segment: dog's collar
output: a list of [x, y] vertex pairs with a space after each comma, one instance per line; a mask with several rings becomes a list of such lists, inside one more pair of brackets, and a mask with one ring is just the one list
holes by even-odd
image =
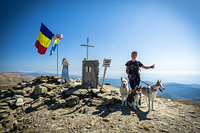
[[152, 88], [155, 92], [156, 90], [152, 87], [154, 86], [150, 86], [150, 88]]

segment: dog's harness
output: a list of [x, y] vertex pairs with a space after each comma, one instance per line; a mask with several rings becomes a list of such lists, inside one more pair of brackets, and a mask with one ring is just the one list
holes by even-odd
[[135, 79], [136, 79], [151, 87], [155, 92], [156, 90], [152, 87], [154, 86], [151, 86], [143, 81], [137, 78], [136, 75], [132, 74], [131, 73], [131, 77], [129, 77], [129, 84], [132, 79], [134, 82], [134, 86], [135, 84]]

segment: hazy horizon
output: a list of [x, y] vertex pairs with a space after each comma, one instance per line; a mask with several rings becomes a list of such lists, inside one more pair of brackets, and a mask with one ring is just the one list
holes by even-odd
[[[162, 80], [163, 83], [169, 83], [174, 82], [172, 83], [189, 84], [196, 84], [200, 85], [200, 71], [146, 71], [146, 70], [140, 72], [141, 80], [146, 81], [152, 82], [156, 82], [158, 79]], [[106, 74], [105, 78], [110, 79], [120, 79], [121, 77], [125, 78], [127, 76], [125, 72], [126, 71], [109, 71], [109, 68], [107, 68]], [[46, 73], [55, 74], [56, 76], [57, 72], [55, 71], [11, 71], [14, 72], [20, 72], [31, 73], [35, 72], [42, 73]], [[75, 71], [77, 72], [71, 71], [69, 71], [69, 75], [73, 75], [80, 76], [81, 78], [82, 72], [80, 71]], [[100, 80], [103, 76], [103, 71], [100, 71], [99, 74], [99, 78]], [[59, 71], [59, 75], [61, 75], [61, 71]], [[41, 73], [40, 77], [42, 75]]]

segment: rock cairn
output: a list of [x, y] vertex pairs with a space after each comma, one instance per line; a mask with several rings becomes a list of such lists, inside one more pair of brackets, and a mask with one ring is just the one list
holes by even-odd
[[0, 86], [0, 132], [25, 133], [53, 133], [51, 132], [60, 133], [78, 132], [82, 133], [117, 132], [168, 132], [172, 133], [181, 132], [200, 132], [200, 107], [173, 100], [160, 97], [155, 98], [154, 105], [155, 111], [148, 112], [148, 108], [143, 99], [139, 110], [137, 111], [125, 106], [121, 106], [121, 101], [119, 89], [108, 84], [103, 86], [103, 92], [99, 93], [99, 88], [91, 88], [87, 86], [82, 86], [81, 79], [71, 79], [69, 84], [66, 83], [60, 84], [61, 77], [46, 75], [47, 76], [42, 76], [28, 82], [23, 82], [16, 85], [6, 86]]
[[[73, 107], [81, 102], [85, 102], [86, 104], [90, 104], [95, 106], [102, 105], [107, 105], [119, 99], [119, 92], [113, 92], [109, 94], [105, 95], [99, 93], [99, 89], [81, 85], [81, 79], [71, 79], [69, 84], [66, 83], [60, 84], [61, 78], [60, 76], [56, 76], [44, 75], [46, 76], [41, 76], [31, 81], [27, 82], [18, 83], [17, 85], [5, 86], [1, 86], [0, 91], [1, 92], [0, 97], [0, 131], [8, 132], [17, 131], [19, 127], [18, 124], [18, 120], [17, 120], [22, 112], [28, 113], [46, 108], [49, 110], [55, 110], [59, 108], [69, 108]], [[84, 113], [87, 110], [83, 110]]]

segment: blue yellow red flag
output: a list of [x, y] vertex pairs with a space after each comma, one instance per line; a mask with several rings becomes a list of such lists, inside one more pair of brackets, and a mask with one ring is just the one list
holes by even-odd
[[48, 56], [50, 56], [54, 53], [56, 48], [58, 44], [58, 39], [56, 38], [53, 44], [52, 48], [50, 52], [50, 55]]
[[53, 34], [42, 22], [39, 34], [35, 44], [35, 46], [38, 50], [38, 53], [42, 54], [46, 54], [45, 53], [50, 43], [53, 36]]

